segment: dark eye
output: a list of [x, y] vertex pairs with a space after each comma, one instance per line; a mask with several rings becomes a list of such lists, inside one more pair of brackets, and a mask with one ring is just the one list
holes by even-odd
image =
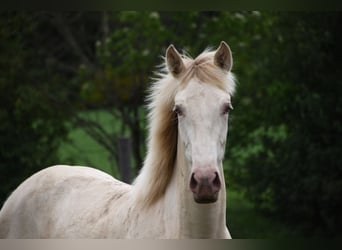
[[232, 104], [230, 103], [225, 103], [223, 106], [222, 110], [222, 114], [224, 115], [228, 114], [231, 110], [233, 110]]
[[182, 116], [184, 114], [183, 109], [181, 106], [177, 105], [175, 105], [173, 109], [173, 112], [177, 114], [178, 116]]

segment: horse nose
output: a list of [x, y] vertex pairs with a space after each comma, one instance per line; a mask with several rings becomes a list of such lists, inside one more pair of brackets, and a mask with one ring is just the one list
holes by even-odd
[[192, 172], [190, 182], [190, 189], [192, 192], [194, 196], [195, 201], [198, 203], [211, 203], [216, 201], [221, 187], [221, 183], [219, 175], [217, 171], [212, 169], [204, 168], [205, 169], [197, 168]]

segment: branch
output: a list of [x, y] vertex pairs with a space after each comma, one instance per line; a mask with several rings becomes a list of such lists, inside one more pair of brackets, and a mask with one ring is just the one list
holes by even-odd
[[62, 71], [66, 73], [76, 74], [77, 73], [77, 69], [74, 67], [70, 65], [66, 64], [66, 63], [56, 59], [55, 57], [51, 57], [46, 60], [46, 63], [49, 65], [55, 66], [57, 69], [58, 70]]
[[51, 19], [53, 24], [64, 38], [69, 44], [73, 49], [74, 53], [80, 58], [82, 62], [90, 68], [94, 70], [95, 66], [89, 59], [83, 51], [79, 45], [69, 27], [65, 21], [64, 17], [59, 13], [54, 13], [54, 18]]
[[78, 126], [85, 130], [85, 132], [89, 135], [108, 151], [115, 157], [115, 160], [117, 158], [116, 151], [117, 151], [116, 146], [116, 141], [114, 137], [108, 133], [96, 122], [89, 119], [86, 119], [76, 115], [75, 119]]

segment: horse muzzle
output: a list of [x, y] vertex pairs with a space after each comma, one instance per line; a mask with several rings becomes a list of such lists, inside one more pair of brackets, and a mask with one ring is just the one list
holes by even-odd
[[190, 190], [192, 191], [195, 202], [202, 204], [211, 203], [216, 202], [218, 198], [218, 194], [221, 188], [221, 181], [219, 175], [217, 171], [211, 168], [210, 169], [206, 168], [200, 169], [202, 168], [197, 168], [191, 173], [190, 186]]

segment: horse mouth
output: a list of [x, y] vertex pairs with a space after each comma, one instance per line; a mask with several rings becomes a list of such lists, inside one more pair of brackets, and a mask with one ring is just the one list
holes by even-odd
[[206, 204], [215, 203], [217, 201], [218, 197], [217, 192], [215, 195], [205, 196], [200, 196], [196, 194], [194, 194], [194, 201], [199, 204]]

